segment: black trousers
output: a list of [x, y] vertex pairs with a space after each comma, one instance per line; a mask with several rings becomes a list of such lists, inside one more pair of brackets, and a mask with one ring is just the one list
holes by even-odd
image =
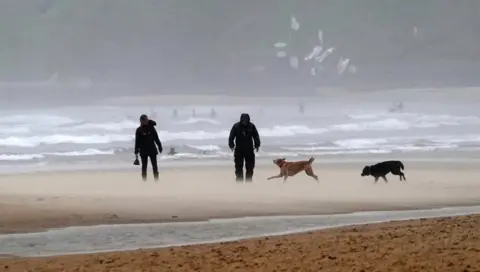
[[244, 177], [243, 172], [243, 168], [245, 162], [246, 174], [245, 172], [245, 177], [247, 181], [251, 181], [253, 176], [255, 164], [255, 157], [254, 150], [252, 149], [235, 149], [234, 158], [235, 166], [235, 170], [236, 180], [239, 181], [243, 181]]
[[153, 174], [155, 178], [158, 178], [158, 171], [157, 156], [156, 154], [154, 155], [147, 155], [141, 156], [141, 160], [142, 176], [144, 178], [146, 178], [147, 174], [148, 161], [149, 157], [152, 165]]

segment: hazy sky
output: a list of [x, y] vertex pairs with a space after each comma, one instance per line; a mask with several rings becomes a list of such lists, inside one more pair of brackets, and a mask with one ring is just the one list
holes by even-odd
[[[208, 88], [225, 88], [234, 91], [243, 87], [274, 88], [293, 86], [347, 85], [352, 86], [387, 86], [476, 83], [480, 64], [478, 58], [480, 19], [479, 1], [469, 0], [412, 0], [394, 1], [346, 0], [317, 1], [311, 0], [290, 1], [284, 0], [246, 1], [221, 0], [201, 1], [192, 0], [162, 1], [140, 0], [133, 1], [121, 0], [96, 1], [92, 0], [7, 0], [0, 3], [0, 80], [9, 81], [43, 80], [58, 72], [60, 80], [88, 78], [95, 82], [126, 82], [132, 85], [159, 89], [203, 87]], [[316, 46], [322, 47], [322, 52], [333, 47], [333, 52], [320, 61], [304, 60]], [[343, 62], [347, 68], [340, 75], [339, 64]], [[285, 43], [285, 47], [274, 47], [277, 42]]]

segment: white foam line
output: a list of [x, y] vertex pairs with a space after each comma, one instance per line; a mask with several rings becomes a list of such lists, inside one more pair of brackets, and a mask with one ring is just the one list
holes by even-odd
[[[50, 245], [55, 239], [54, 235], [68, 232], [68, 237], [73, 237], [79, 234], [85, 235], [88, 231], [101, 230], [108, 230], [125, 228], [125, 230], [111, 234], [116, 234], [109, 237], [112, 241], [116, 240], [112, 236], [123, 237], [132, 232], [131, 228], [151, 228], [190, 226], [193, 228], [203, 225], [207, 225], [211, 227], [203, 230], [206, 232], [211, 231], [213, 225], [219, 225], [233, 223], [249, 223], [253, 225], [257, 225], [271, 221], [296, 221], [321, 219], [325, 219], [341, 221], [354, 221], [347, 223], [338, 222], [334, 223], [312, 223], [320, 226], [308, 227], [294, 227], [289, 229], [288, 223], [285, 231], [280, 231], [264, 232], [260, 234], [246, 235], [234, 235], [219, 239], [207, 239], [196, 242], [185, 242], [171, 243], [153, 246], [143, 242], [146, 246], [137, 246], [131, 247], [125, 246], [115, 247], [113, 244], [110, 249], [98, 250], [93, 250], [96, 245], [91, 245], [92, 250], [58, 250], [55, 252], [27, 252], [23, 254], [16, 254], [22, 256], [52, 256], [78, 254], [107, 252], [154, 248], [164, 248], [168, 247], [217, 243], [235, 241], [260, 237], [284, 235], [346, 226], [359, 225], [426, 218], [433, 218], [466, 215], [480, 213], [480, 206], [468, 206], [464, 207], [451, 207], [435, 209], [392, 211], [359, 212], [347, 214], [320, 215], [302, 216], [283, 216], [251, 217], [228, 219], [215, 219], [207, 221], [195, 222], [179, 222], [144, 224], [102, 225], [92, 226], [72, 227], [60, 229], [53, 229], [46, 232], [52, 237], [48, 238]], [[42, 233], [28, 233], [26, 234], [12, 234], [0, 235], [0, 240], [4, 240], [8, 239], [13, 240], [38, 237]], [[9, 247], [2, 249], [0, 246], [0, 253], [13, 254], [10, 252], [2, 252]], [[368, 217], [381, 217], [377, 219], [368, 218]], [[62, 243], [68, 244], [69, 240]], [[135, 233], [142, 232], [140, 229]], [[303, 224], [313, 224], [303, 222]]]

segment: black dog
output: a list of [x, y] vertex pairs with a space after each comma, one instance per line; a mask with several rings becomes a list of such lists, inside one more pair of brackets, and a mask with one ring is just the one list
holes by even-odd
[[388, 182], [387, 178], [386, 180], [386, 175], [391, 172], [393, 175], [397, 175], [400, 176], [400, 181], [402, 181], [402, 177], [406, 182], [406, 179], [404, 173], [400, 170], [404, 170], [404, 166], [402, 162], [400, 161], [385, 161], [369, 166], [365, 166], [361, 174], [361, 176], [373, 176], [375, 179], [375, 183], [377, 182], [379, 177], [383, 177], [381, 178], [386, 182]]

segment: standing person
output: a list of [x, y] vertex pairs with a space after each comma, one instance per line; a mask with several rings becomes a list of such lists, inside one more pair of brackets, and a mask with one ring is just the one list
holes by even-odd
[[147, 172], [148, 160], [150, 157], [154, 178], [157, 182], [159, 174], [158, 172], [157, 157], [158, 153], [162, 153], [163, 149], [156, 130], [154, 127], [157, 124], [152, 120], [148, 119], [147, 115], [144, 114], [140, 116], [140, 126], [137, 128], [135, 136], [135, 154], [137, 157], [140, 153], [141, 161], [142, 175], [142, 179], [145, 181], [147, 177]]
[[246, 181], [252, 181], [254, 166], [255, 168], [255, 159], [254, 148], [258, 152], [260, 145], [260, 139], [259, 134], [254, 124], [250, 122], [250, 116], [246, 113], [241, 113], [240, 121], [234, 124], [231, 130], [228, 143], [231, 150], [234, 151], [235, 173], [237, 182], [244, 180], [243, 169], [244, 163], [245, 161], [246, 175]]

